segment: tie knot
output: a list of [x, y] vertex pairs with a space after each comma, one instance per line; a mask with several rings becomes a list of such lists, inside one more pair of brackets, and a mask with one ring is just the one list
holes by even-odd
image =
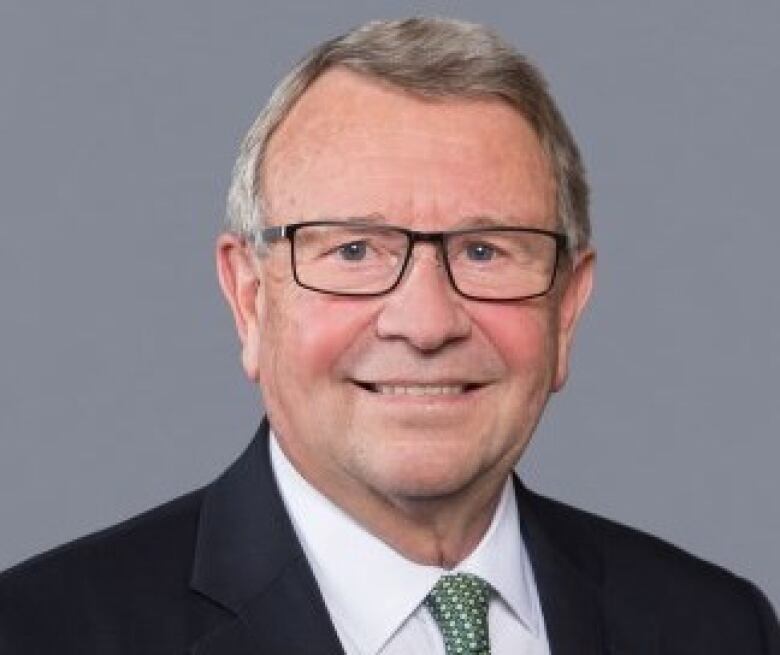
[[490, 588], [484, 580], [466, 573], [459, 573], [441, 577], [426, 598], [425, 603], [439, 627], [443, 636], [447, 655], [474, 654], [489, 654], [489, 642], [487, 616]]

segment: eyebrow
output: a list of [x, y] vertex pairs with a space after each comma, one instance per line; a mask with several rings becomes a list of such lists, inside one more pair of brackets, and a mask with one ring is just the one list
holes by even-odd
[[503, 227], [520, 227], [524, 223], [510, 217], [501, 218], [485, 215], [466, 217], [458, 221], [453, 227], [456, 229], [486, 227], [484, 228]]
[[337, 217], [332, 217], [332, 219], [346, 223], [377, 225], [391, 225], [391, 223], [382, 215], [378, 213], [372, 213], [372, 214], [361, 216]]

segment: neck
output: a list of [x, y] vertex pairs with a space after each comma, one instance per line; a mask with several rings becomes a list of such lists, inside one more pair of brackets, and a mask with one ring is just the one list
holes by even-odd
[[450, 493], [433, 496], [416, 495], [412, 496], [384, 494], [355, 480], [340, 478], [338, 484], [333, 483], [334, 478], [320, 470], [311, 471], [299, 465], [282, 440], [277, 441], [290, 464], [309, 484], [348, 514], [367, 530], [408, 559], [417, 563], [451, 569], [471, 554], [483, 538], [491, 524], [507, 478], [511, 471], [511, 465], [500, 471], [492, 470], [486, 471], [463, 487]]
[[501, 496], [504, 479], [486, 488], [465, 490], [451, 496], [425, 499], [387, 498], [377, 494], [366, 498], [356, 497], [357, 501], [342, 507], [370, 531], [407, 558], [420, 564], [437, 566], [447, 569], [453, 568], [472, 553], [489, 529]]

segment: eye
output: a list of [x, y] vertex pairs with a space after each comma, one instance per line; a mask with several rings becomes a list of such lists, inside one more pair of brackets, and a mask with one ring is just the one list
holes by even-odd
[[364, 241], [354, 241], [352, 242], [346, 243], [338, 247], [337, 252], [345, 261], [361, 261], [367, 256], [367, 243]]
[[476, 242], [474, 243], [468, 244], [465, 250], [468, 259], [472, 261], [483, 262], [491, 261], [496, 255], [496, 251], [494, 247], [485, 243]]

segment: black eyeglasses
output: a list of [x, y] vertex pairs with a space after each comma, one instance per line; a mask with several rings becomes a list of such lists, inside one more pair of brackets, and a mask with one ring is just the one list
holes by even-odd
[[296, 284], [317, 292], [342, 296], [378, 296], [392, 291], [400, 282], [407, 267], [415, 242], [438, 243], [443, 254], [443, 262], [451, 283], [457, 292], [468, 299], [490, 301], [526, 300], [546, 294], [554, 284], [560, 252], [567, 248], [566, 235], [542, 229], [521, 227], [504, 227], [474, 228], [442, 232], [421, 232], [390, 225], [342, 221], [313, 221], [265, 228], [259, 232], [259, 241], [264, 244], [271, 244], [283, 239], [290, 240], [292, 269]]

